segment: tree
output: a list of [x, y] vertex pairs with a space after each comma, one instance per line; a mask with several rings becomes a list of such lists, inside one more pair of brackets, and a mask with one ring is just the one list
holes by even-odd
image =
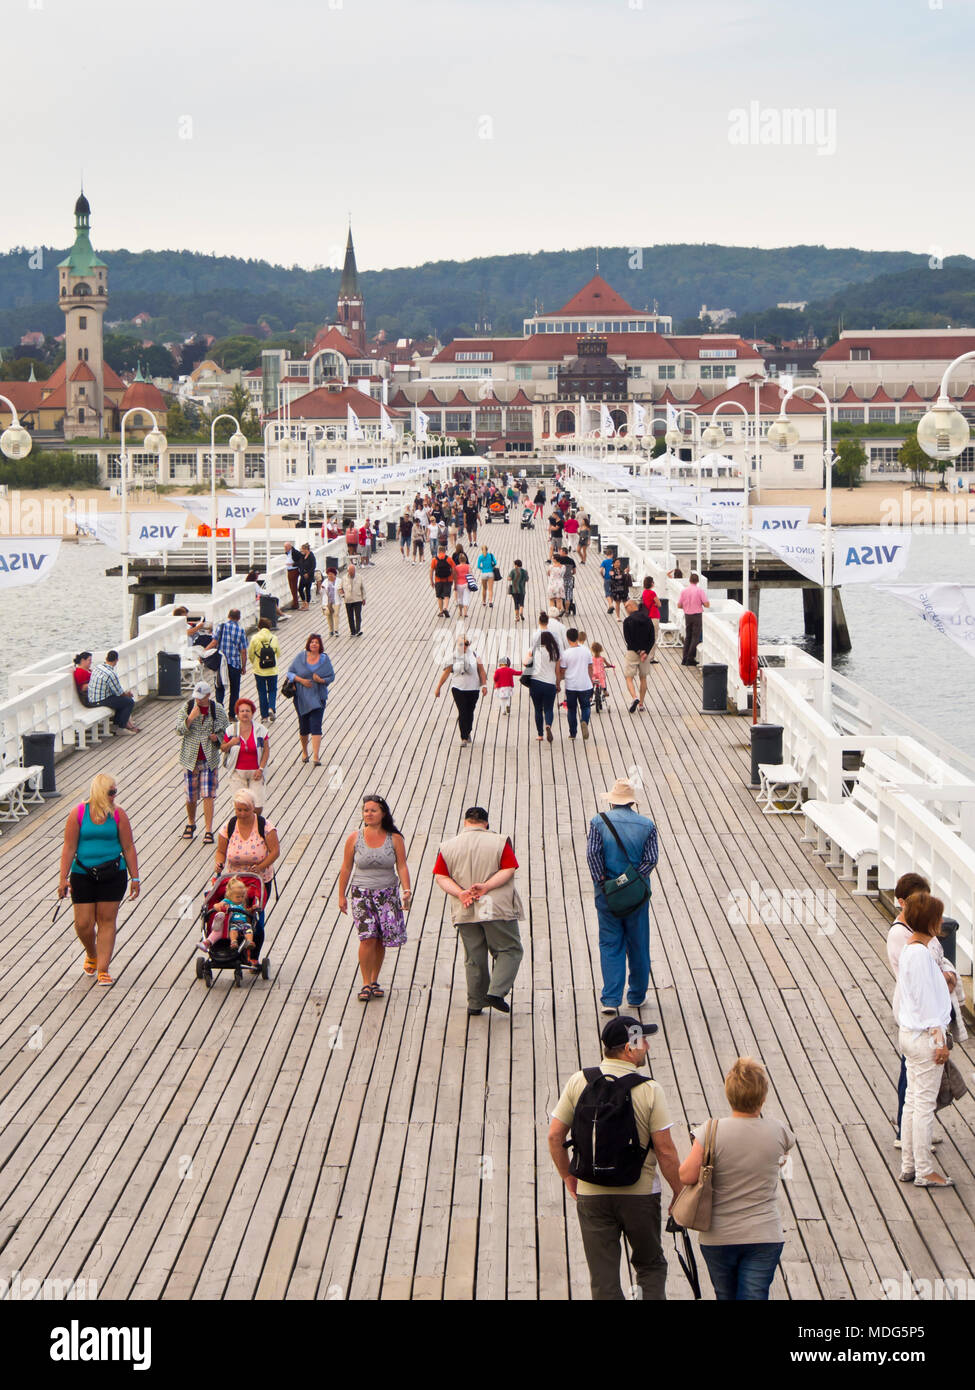
[[922, 488], [925, 484], [925, 476], [928, 470], [932, 468], [933, 462], [918, 443], [915, 430], [905, 440], [898, 453], [898, 459], [904, 467], [910, 469], [914, 486]]
[[242, 432], [252, 441], [257, 441], [263, 439], [260, 423], [252, 411], [250, 396], [246, 387], [238, 383], [232, 389], [229, 403], [226, 408], [228, 412], [236, 416], [241, 423]]
[[261, 344], [258, 339], [247, 335], [237, 335], [220, 339], [212, 344], [207, 355], [215, 361], [227, 372], [238, 368], [251, 370], [260, 364]]
[[867, 456], [860, 442], [855, 439], [843, 439], [838, 444], [836, 461], [834, 465], [834, 478], [852, 490], [860, 485], [862, 472], [867, 462]]
[[44, 363], [29, 357], [19, 357], [13, 360], [0, 363], [0, 380], [9, 381], [28, 381], [32, 367], [37, 381], [45, 380], [50, 374], [50, 368]]

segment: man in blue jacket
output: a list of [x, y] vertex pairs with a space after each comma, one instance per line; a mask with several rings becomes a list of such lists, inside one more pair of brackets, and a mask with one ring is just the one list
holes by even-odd
[[[601, 1003], [604, 1014], [615, 1014], [621, 1004], [628, 967], [627, 1004], [637, 1009], [644, 1003], [649, 983], [650, 968], [649, 917], [650, 876], [659, 859], [656, 827], [650, 818], [636, 812], [636, 789], [629, 781], [617, 780], [611, 791], [602, 795], [610, 810], [591, 819], [587, 843], [587, 862], [594, 884], [595, 902], [599, 925], [599, 945], [602, 979]], [[622, 875], [631, 863], [647, 885], [647, 898], [623, 918], [610, 911], [603, 882]]]

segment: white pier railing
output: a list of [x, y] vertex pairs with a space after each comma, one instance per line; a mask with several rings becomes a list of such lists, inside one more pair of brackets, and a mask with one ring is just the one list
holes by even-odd
[[[925, 874], [959, 926], [956, 940], [960, 972], [972, 975], [975, 958], [975, 761], [934, 733], [843, 676], [832, 673], [833, 723], [823, 716], [824, 668], [820, 662], [793, 644], [761, 644], [760, 714], [763, 721], [783, 728], [783, 760], [803, 770], [805, 797], [839, 805], [848, 795], [864, 754], [881, 755], [883, 767], [877, 798], [879, 890], [891, 890], [902, 873], [912, 870]], [[660, 527], [647, 525], [641, 504], [623, 490], [575, 476], [570, 484], [582, 508], [598, 526], [601, 546], [616, 545], [636, 580], [652, 575], [657, 596], [670, 599], [670, 621], [682, 624], [676, 602], [685, 581], [666, 578], [677, 562], [674, 554], [646, 547], [647, 537], [659, 545]], [[738, 625], [744, 609], [734, 600], [714, 598], [704, 613], [701, 660], [727, 666], [729, 704], [741, 714], [749, 709], [751, 690], [741, 682], [738, 667]]]

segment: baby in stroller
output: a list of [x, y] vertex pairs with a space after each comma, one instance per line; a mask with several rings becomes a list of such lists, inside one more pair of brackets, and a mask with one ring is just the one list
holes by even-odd
[[533, 516], [534, 509], [530, 504], [526, 504], [522, 513], [520, 524], [520, 529], [534, 529]]
[[256, 964], [255, 930], [258, 916], [258, 909], [249, 892], [247, 882], [234, 876], [226, 884], [223, 899], [215, 904], [209, 931], [200, 949], [208, 951], [214, 946], [229, 939], [231, 950], [241, 951], [241, 958], [244, 963]]

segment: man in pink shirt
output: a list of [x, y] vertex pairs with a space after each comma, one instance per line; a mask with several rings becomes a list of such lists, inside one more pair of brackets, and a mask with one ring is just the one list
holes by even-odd
[[699, 576], [693, 572], [689, 575], [689, 583], [682, 591], [678, 599], [678, 606], [685, 614], [685, 633], [682, 660], [683, 666], [694, 666], [698, 664], [695, 658], [697, 648], [702, 638], [703, 626], [702, 612], [705, 607], [709, 607], [709, 601], [704, 591], [699, 587]]

